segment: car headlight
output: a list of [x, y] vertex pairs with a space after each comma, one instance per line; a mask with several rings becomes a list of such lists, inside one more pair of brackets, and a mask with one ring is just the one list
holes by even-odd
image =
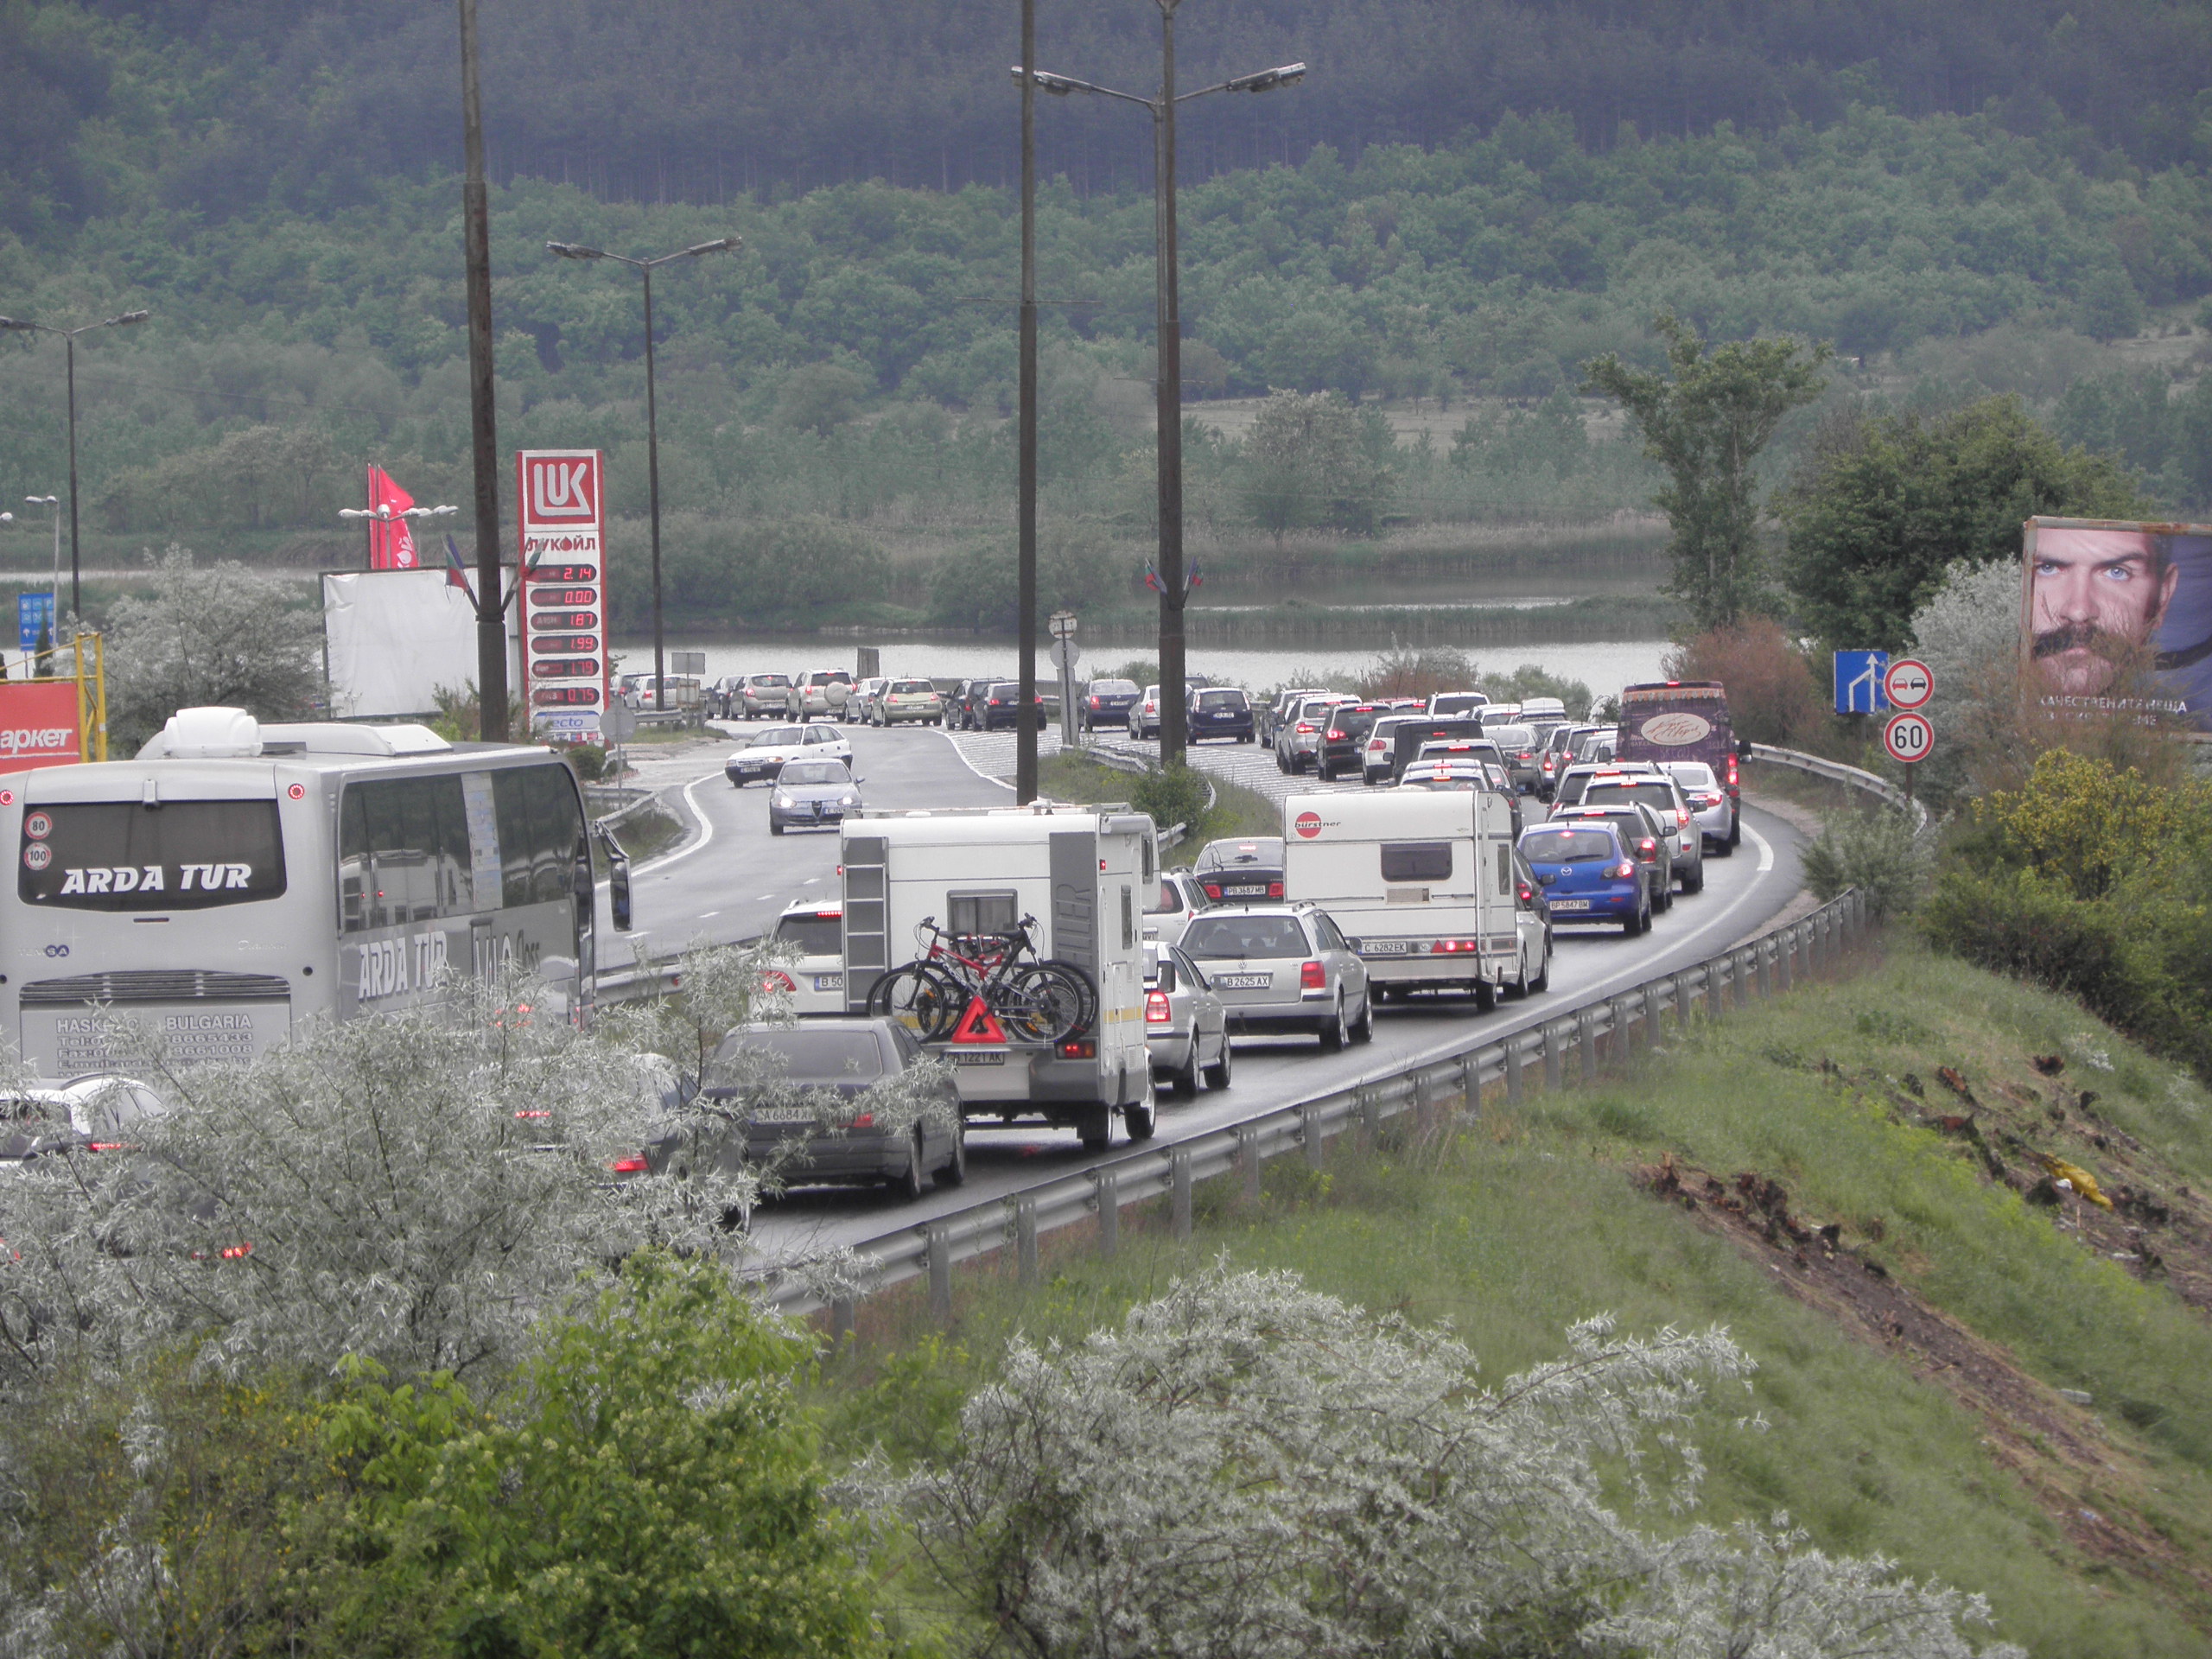
[[843, 806], [851, 807], [856, 807], [861, 804], [860, 798], [856, 793], [849, 792], [841, 798], [839, 804]]
[[789, 809], [796, 804], [791, 798], [785, 794], [779, 792], [774, 798], [774, 804], [779, 808]]

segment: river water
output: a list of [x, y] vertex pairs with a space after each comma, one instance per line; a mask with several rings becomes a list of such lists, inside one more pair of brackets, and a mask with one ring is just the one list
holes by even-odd
[[[1506, 671], [1531, 662], [1556, 675], [1585, 683], [1596, 696], [1617, 693], [1624, 684], [1658, 679], [1666, 639], [1502, 646], [1467, 652], [1481, 672]], [[1300, 648], [1272, 650], [1192, 646], [1187, 652], [1190, 671], [1255, 690], [1325, 679], [1352, 679], [1372, 669], [1379, 654], [1372, 649]], [[855, 666], [856, 642], [771, 636], [696, 639], [670, 634], [666, 648], [704, 651], [708, 680], [740, 673], [779, 671], [792, 675], [819, 668]], [[887, 675], [946, 678], [999, 675], [1014, 678], [1018, 661], [1011, 641], [930, 640], [901, 636], [880, 646], [881, 671]], [[1129, 659], [1154, 653], [1120, 644], [1078, 658], [1077, 677], [1103, 676]], [[619, 671], [652, 671], [652, 645], [649, 638], [624, 637], [615, 642]], [[1055, 676], [1040, 642], [1038, 673], [1047, 681]]]

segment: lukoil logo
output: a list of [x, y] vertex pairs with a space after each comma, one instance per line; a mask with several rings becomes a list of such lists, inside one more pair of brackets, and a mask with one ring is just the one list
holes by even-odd
[[533, 461], [529, 463], [531, 516], [540, 518], [571, 518], [587, 519], [597, 517], [591, 491], [593, 467], [588, 458], [573, 461]]
[[0, 728], [0, 753], [55, 752], [73, 749], [76, 735], [73, 727], [62, 726], [40, 728]]

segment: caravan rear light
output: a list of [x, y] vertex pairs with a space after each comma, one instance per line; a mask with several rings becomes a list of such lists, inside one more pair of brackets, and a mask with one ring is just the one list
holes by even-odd
[[1081, 1039], [1066, 1041], [1059, 1045], [1058, 1053], [1063, 1058], [1078, 1059], [1095, 1058], [1096, 1052], [1096, 1039]]
[[1172, 1009], [1169, 997], [1164, 991], [1154, 990], [1147, 995], [1145, 1020], [1149, 1024], [1164, 1024], [1172, 1022]]
[[1434, 941], [1431, 946], [1431, 954], [1443, 955], [1472, 953], [1479, 951], [1479, 941], [1469, 939], [1449, 939]]
[[1308, 960], [1303, 963], [1301, 969], [1301, 988], [1307, 990], [1319, 990], [1326, 988], [1325, 973], [1322, 964], [1317, 960]]
[[1285, 888], [1282, 881], [1273, 881], [1268, 884], [1268, 896], [1274, 899], [1282, 899], [1285, 895]]

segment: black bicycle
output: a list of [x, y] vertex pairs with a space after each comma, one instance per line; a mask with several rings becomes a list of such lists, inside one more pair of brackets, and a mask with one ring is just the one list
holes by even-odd
[[1024, 917], [1012, 932], [962, 935], [947, 932], [930, 916], [916, 928], [918, 959], [882, 974], [869, 989], [867, 1005], [870, 1014], [900, 1019], [925, 1042], [947, 1040], [963, 1028], [988, 1030], [977, 1021], [985, 1015], [1013, 1040], [1051, 1044], [1064, 1043], [1093, 1025], [1098, 1011], [1097, 994], [1089, 975], [1075, 964], [1035, 956], [1034, 917]]

